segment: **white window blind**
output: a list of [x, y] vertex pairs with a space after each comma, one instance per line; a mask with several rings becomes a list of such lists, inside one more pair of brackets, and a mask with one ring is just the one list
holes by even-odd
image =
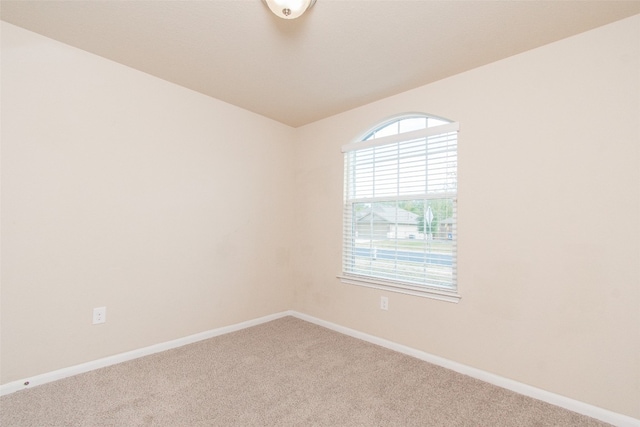
[[457, 140], [458, 124], [428, 117], [408, 117], [386, 124], [363, 140], [343, 146], [345, 170], [343, 249], [343, 281], [418, 294], [424, 293], [444, 299], [457, 297], [456, 269], [457, 209]]

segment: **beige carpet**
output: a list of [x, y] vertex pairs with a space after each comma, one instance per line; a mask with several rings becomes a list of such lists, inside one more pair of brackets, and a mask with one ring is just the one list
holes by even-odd
[[427, 363], [326, 329], [292, 317], [286, 317], [268, 323], [161, 353], [25, 390], [0, 398], [0, 424], [4, 427], [57, 426], [338, 426], [602, 426], [606, 424]]

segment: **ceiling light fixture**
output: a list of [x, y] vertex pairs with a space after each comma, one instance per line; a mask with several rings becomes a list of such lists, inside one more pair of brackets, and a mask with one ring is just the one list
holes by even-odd
[[274, 14], [279, 17], [285, 19], [296, 19], [315, 4], [316, 0], [263, 0]]

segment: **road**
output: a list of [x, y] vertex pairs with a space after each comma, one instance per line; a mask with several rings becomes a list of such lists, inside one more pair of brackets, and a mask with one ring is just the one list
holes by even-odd
[[452, 257], [450, 254], [428, 253], [413, 251], [396, 251], [391, 249], [361, 248], [356, 247], [354, 254], [357, 257], [370, 258], [372, 249], [374, 252], [374, 259], [396, 260], [408, 262], [433, 264], [437, 265], [450, 266], [452, 265]]

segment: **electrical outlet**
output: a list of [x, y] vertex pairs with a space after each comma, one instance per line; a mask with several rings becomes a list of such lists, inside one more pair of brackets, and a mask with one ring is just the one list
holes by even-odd
[[389, 305], [388, 298], [389, 297], [381, 296], [380, 303], [380, 309], [384, 310], [388, 310]]
[[98, 324], [107, 322], [106, 321], [106, 307], [99, 307], [93, 309], [93, 324]]

